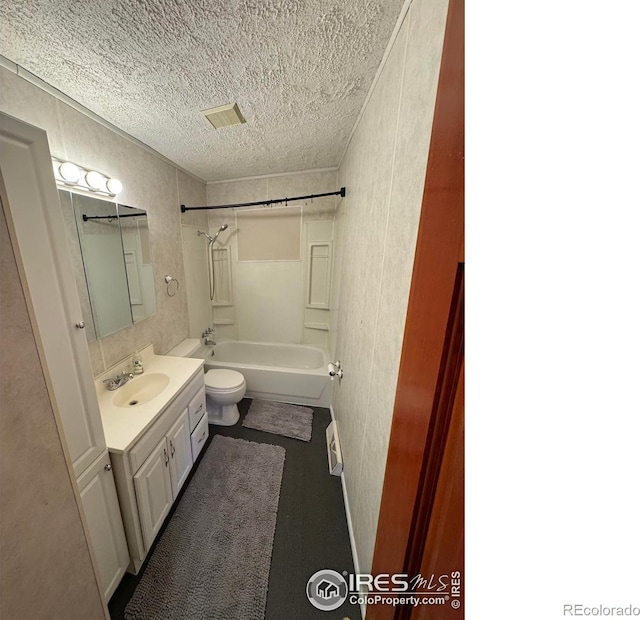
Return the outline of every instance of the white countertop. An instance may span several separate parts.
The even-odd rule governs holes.
[[[169,383],[158,395],[144,404],[126,408],[115,406],[112,402],[119,390],[108,391],[101,381],[106,378],[118,374],[114,372],[104,373],[96,379],[95,383],[107,447],[111,452],[122,453],[129,449],[154,422],[166,407],[187,384],[203,368],[204,360],[198,359],[151,355],[144,355],[144,372],[140,377],[152,373],[165,373],[169,378]],[[136,382],[137,375],[129,383]]]

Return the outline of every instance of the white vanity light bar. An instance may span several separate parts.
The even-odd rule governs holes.
[[[55,179],[57,184],[63,187],[77,189],[112,197],[115,196],[122,191],[122,184],[118,179],[112,178],[94,170],[89,170],[71,162],[52,157],[52,161]]]

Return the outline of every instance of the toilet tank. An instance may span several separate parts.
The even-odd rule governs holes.
[[[201,343],[200,339],[190,339],[185,339],[175,347],[165,354],[169,356],[180,357],[190,357],[201,347]]]

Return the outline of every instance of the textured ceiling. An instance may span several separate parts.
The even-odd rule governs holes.
[[[186,169],[207,181],[333,166],[337,165],[371,84],[402,7],[403,0],[181,0],[78,1],[74,0],[1,0],[0,5],[0,53]],[[198,111],[236,101],[248,123],[215,131]]]

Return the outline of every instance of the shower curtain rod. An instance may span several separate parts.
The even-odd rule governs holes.
[[[183,214],[188,211],[197,210],[219,209],[230,208],[266,205],[267,206],[279,203],[286,203],[289,201],[294,201],[338,195],[342,197],[346,197],[346,188],[342,187],[339,191],[316,194],[312,194],[304,196],[291,197],[244,203],[231,204],[211,206],[187,207],[184,205],[180,205],[180,209]]]
[[[97,219],[116,219],[130,217],[139,217],[143,215],[141,212],[136,214],[125,214],[121,215],[97,216],[88,216],[84,213],[82,216],[83,221],[87,221]]]

